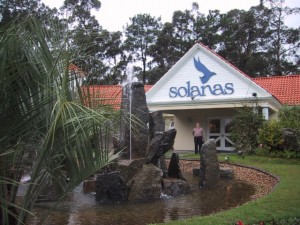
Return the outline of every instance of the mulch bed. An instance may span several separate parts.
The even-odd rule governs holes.
[[[279,178],[259,169],[235,164],[224,163],[220,163],[220,167],[229,167],[233,169],[235,177],[235,179],[250,183],[255,186],[256,191],[254,195],[250,197],[253,199],[257,199],[268,194],[269,193],[273,190],[279,181]],[[199,168],[200,166],[200,161],[194,160],[180,160],[179,164],[182,172],[192,172],[194,168]]]

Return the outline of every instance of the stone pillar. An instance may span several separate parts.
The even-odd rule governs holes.
[[[199,184],[200,188],[212,188],[216,187],[219,183],[220,177],[220,171],[218,159],[217,157],[216,144],[214,139],[211,139],[204,143],[200,152],[200,165],[199,180]]]
[[[122,114],[122,118],[127,122],[121,122],[120,133],[120,137],[119,148],[123,150],[124,154],[124,158],[129,158],[131,153],[131,158],[138,158],[145,157],[146,153],[146,148],[148,141],[148,129],[149,115],[144,88],[143,84],[139,82],[133,82],[126,85],[123,90],[122,101],[121,106]]]
[[[164,132],[165,130],[165,123],[163,119],[162,112],[158,111],[154,111],[156,112],[151,112],[149,115],[149,144],[147,147],[147,156],[149,153],[149,149],[151,141],[154,137],[155,132]],[[158,167],[163,170],[164,178],[167,177],[168,173],[167,164],[166,165],[165,155],[163,154],[159,159],[158,163]]]
[[[185,180],[185,179],[182,175],[179,162],[179,157],[178,153],[173,153],[170,160],[169,164],[168,173],[168,177],[173,178],[175,178]]]
[[[158,111],[154,111],[156,112],[151,112],[149,115],[149,136],[150,140],[154,137],[154,133],[157,132],[164,132],[165,130],[165,123],[163,119],[162,112]]]

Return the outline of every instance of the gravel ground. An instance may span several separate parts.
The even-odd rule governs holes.
[[[256,190],[254,195],[250,197],[253,199],[257,199],[271,192],[279,181],[279,179],[274,176],[263,171],[255,168],[251,168],[239,165],[234,164],[220,163],[220,167],[229,167],[233,169],[235,175],[235,179],[245,181],[243,182],[248,182],[254,185]],[[180,167],[182,172],[190,172],[192,173],[193,168],[198,168],[200,167],[200,163],[199,161],[191,160],[180,160]]]

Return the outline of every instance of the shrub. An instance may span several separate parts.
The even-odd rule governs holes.
[[[297,131],[299,135],[300,131],[300,119],[299,121],[300,115],[300,106],[285,106],[281,108],[278,113],[278,118],[282,127],[287,128],[291,128]]]
[[[236,150],[240,150],[245,152],[248,153],[253,153],[255,148],[257,147],[257,137],[258,131],[261,126],[263,122],[263,118],[261,114],[258,106],[256,104],[254,107],[247,105],[243,106],[245,107],[239,108],[238,107],[237,112],[235,115],[233,119],[232,125],[230,129],[231,137],[234,142],[235,142],[235,146]]]
[[[270,152],[269,149],[266,148],[261,145],[261,146],[255,149],[254,152],[255,154],[261,156],[265,157],[269,157],[270,156]]]
[[[276,120],[271,120],[269,121],[265,121],[259,131],[258,140],[260,144],[262,144],[263,147],[271,151],[278,150],[279,146],[281,146],[282,145],[284,140],[283,141],[282,129],[280,123]]]
[[[255,154],[260,156],[272,158],[276,158],[293,159],[300,159],[300,153],[298,152],[293,151],[289,150],[283,150],[271,151],[268,149],[264,147],[261,146],[257,148],[254,151]]]
[[[290,218],[278,220],[264,221],[263,221],[256,223],[251,224],[252,225],[300,225],[300,218],[293,217],[295,218]],[[238,221],[234,224],[240,225],[244,225],[243,221]],[[247,225],[251,225],[249,224],[247,224]]]
[[[299,159],[300,157],[300,153],[298,152],[293,151],[289,150],[284,150],[283,153],[283,158],[288,159],[297,159],[295,158]]]
[[[267,224],[266,222],[266,225],[270,224],[271,225],[300,225],[300,218],[296,218],[296,217],[294,218],[282,219],[277,221],[273,220],[268,222]]]

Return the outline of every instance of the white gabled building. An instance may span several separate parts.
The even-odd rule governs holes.
[[[146,93],[148,108],[152,111],[161,111],[166,114],[172,114],[174,117],[174,125],[177,130],[177,134],[174,145],[174,150],[190,150],[194,149],[192,130],[196,122],[200,122],[205,131],[205,140],[215,138],[217,145],[217,150],[228,151],[234,150],[230,135],[228,131],[229,125],[235,112],[235,107],[242,107],[244,103],[256,97],[258,101],[263,108],[263,113],[266,119],[270,118],[282,105],[279,101],[263,88],[254,82],[252,79],[212,51],[201,44],[197,43]]]

